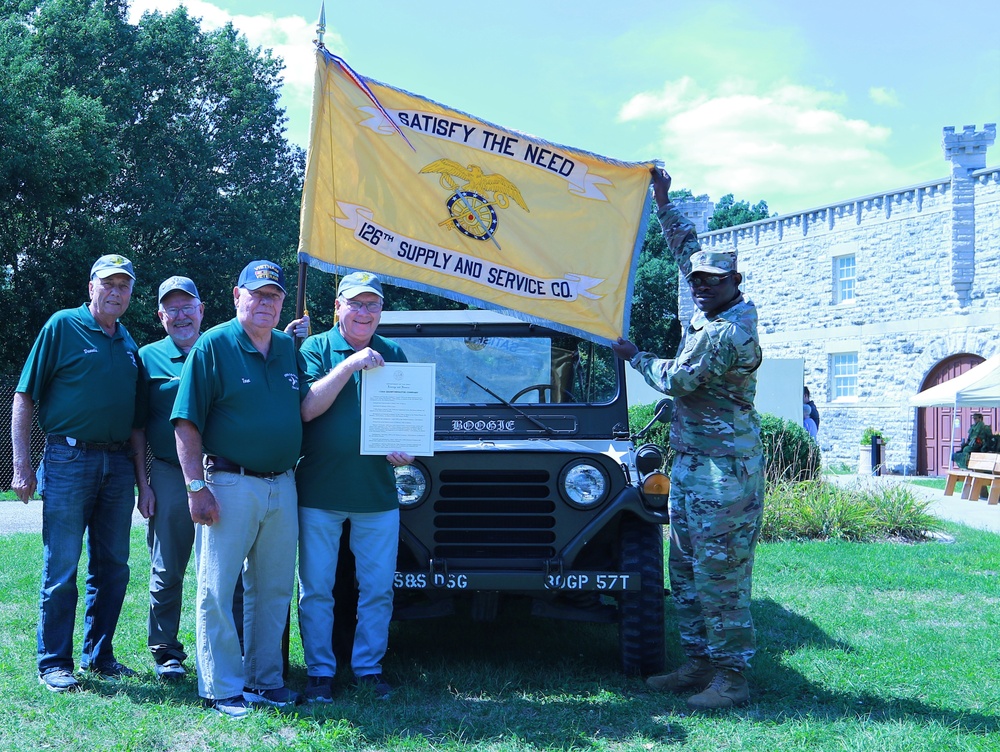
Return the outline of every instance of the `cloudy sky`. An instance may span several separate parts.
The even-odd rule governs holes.
[[[526,0],[456,4],[410,0],[328,1],[326,45],[362,74],[513,129],[622,160],[663,159],[677,186],[717,198],[729,192],[752,203],[764,198],[773,212],[788,213],[944,177],[949,173],[941,151],[941,127],[1000,121],[1000,1],[968,0],[957,5],[933,0],[841,0],[831,4],[796,0],[688,1],[668,0]],[[183,0],[190,12],[211,29],[230,21],[256,45],[274,50],[286,63],[284,97],[290,139],[306,147],[314,61],[312,47],[320,5],[318,0]],[[172,11],[181,0],[132,0],[133,17],[150,10]],[[988,164],[1000,164],[1000,144],[990,149]]]

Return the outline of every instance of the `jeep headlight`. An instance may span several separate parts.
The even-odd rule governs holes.
[[[404,507],[412,507],[422,502],[428,494],[429,486],[426,473],[421,467],[415,464],[399,466],[394,468],[398,500],[400,505]]]
[[[586,461],[577,461],[567,466],[561,474],[561,488],[566,498],[571,504],[580,508],[591,508],[602,502],[607,496],[609,483],[606,473],[601,467],[592,462]]]

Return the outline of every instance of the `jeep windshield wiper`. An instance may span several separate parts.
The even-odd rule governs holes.
[[[549,434],[556,433],[553,429],[534,417],[526,413],[507,400],[491,390],[487,387],[474,380],[471,376],[466,375],[467,379],[500,402]]]

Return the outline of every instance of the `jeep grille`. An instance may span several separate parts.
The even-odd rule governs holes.
[[[545,559],[554,556],[555,499],[559,495],[549,472],[545,470],[478,470],[442,470],[435,484],[437,491],[434,502],[434,555],[439,558],[458,559],[506,558],[527,559]]]

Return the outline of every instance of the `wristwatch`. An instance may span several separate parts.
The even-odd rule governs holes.
[[[195,493],[205,488],[206,484],[204,480],[196,479],[186,484],[186,488],[189,493]]]

